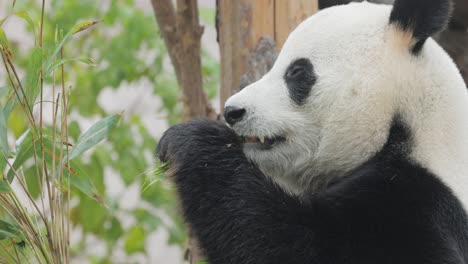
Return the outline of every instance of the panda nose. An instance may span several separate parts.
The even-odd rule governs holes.
[[[238,122],[242,120],[245,115],[246,111],[244,108],[240,108],[233,106],[226,106],[224,110],[224,117],[228,124],[233,125]]]

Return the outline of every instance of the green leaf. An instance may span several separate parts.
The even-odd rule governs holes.
[[[124,231],[120,222],[117,218],[113,217],[111,221],[110,222],[110,226],[106,227],[106,229],[105,238],[111,243],[116,243],[122,235]]]
[[[0,29],[0,49],[1,49],[6,51],[6,53],[10,54],[10,48],[8,40],[4,31],[1,27]]]
[[[20,12],[16,12],[14,15],[25,20],[29,25],[32,28],[34,37],[36,38],[35,25],[33,21],[29,15],[26,11],[18,11]]]
[[[135,226],[130,229],[125,238],[125,250],[127,254],[131,254],[141,252],[145,252],[145,247],[146,233],[142,226]]]
[[[6,157],[8,157],[9,148],[7,134],[7,121],[9,114],[9,109],[5,106],[4,109],[0,109],[0,147],[2,155],[0,155],[0,171],[3,171],[6,165],[5,158]],[[9,91],[9,87],[1,87],[0,90],[0,99],[4,97],[8,92]]]
[[[62,39],[54,48],[53,52],[49,58],[48,58],[44,68],[48,69],[51,68],[51,67],[54,62],[56,57],[65,44],[69,39],[71,36],[77,33],[87,29],[92,26],[100,22],[98,21],[95,21],[91,22],[83,22],[75,24],[72,28]]]
[[[0,157],[0,171],[2,171],[2,173],[5,169],[7,164],[5,159],[2,155],[2,157]]]
[[[0,219],[0,240],[7,239],[21,239],[23,238],[22,234],[21,229],[18,225],[10,223]]]
[[[120,118],[120,115],[111,115],[101,120],[96,123],[88,130],[82,135],[78,138],[77,142],[74,147],[70,150],[68,158],[70,160],[74,158],[93,147],[106,138],[115,127],[118,122]],[[65,163],[67,160],[67,156],[63,161]]]
[[[0,110],[0,148],[2,151],[2,156],[0,156],[0,158],[4,160],[8,155],[9,150],[7,134],[7,121],[5,117],[4,111],[1,108]]]
[[[11,192],[11,189],[8,183],[2,180],[0,180],[0,193],[7,193]]]
[[[16,143],[16,148],[17,154],[12,166],[7,173],[7,177],[9,182],[13,182],[12,181],[15,175],[15,171],[17,171],[29,158],[33,157],[34,152],[33,143],[33,136],[29,129],[27,131],[20,136]]]
[[[101,195],[99,195],[98,191],[91,179],[90,176],[86,175],[82,170],[77,167],[74,168],[70,170],[72,170],[72,174],[70,174],[70,179],[69,177],[70,183],[71,185],[79,190],[89,197],[97,201],[102,205],[106,207],[108,207],[107,206]]]
[[[85,63],[85,64],[94,66],[96,65],[95,62],[88,58],[76,58],[72,59],[61,59],[56,61],[50,65],[46,72],[46,76],[47,76],[53,72],[57,68],[62,65],[69,62],[80,62]]]
[[[61,145],[52,141],[51,137],[47,132],[43,133],[44,157],[42,157],[42,153],[38,139],[34,139],[33,133],[28,130],[24,134],[20,136],[16,143],[17,153],[15,160],[7,173],[8,182],[11,182],[15,175],[14,171],[16,171],[29,159],[33,157],[34,153],[33,143],[36,145],[36,154],[39,160],[45,159],[48,164],[51,164],[53,159],[57,159],[57,157],[52,157],[53,148],[56,148],[55,153],[59,155]],[[107,206],[93,183],[90,176],[73,163],[71,163],[69,168],[65,156],[61,163],[64,166],[65,174],[69,175],[69,180],[71,185],[79,190],[89,197],[97,201],[102,205]],[[28,188],[31,188],[32,193],[36,195],[38,190],[35,190],[38,180],[42,175],[36,175],[34,167],[32,171],[26,170],[25,174],[28,178],[27,180]]]
[[[144,192],[154,184],[158,182],[163,181],[166,177],[165,175],[168,171],[171,165],[167,163],[163,163],[158,160],[156,163],[154,171],[151,172],[149,176],[145,178],[142,188],[142,192]]]
[[[17,97],[15,95],[14,97],[7,101],[3,109],[3,110],[5,121],[8,121],[10,115],[12,111],[18,103],[19,102]],[[9,91],[6,91],[6,92],[7,93]],[[10,89],[6,89],[8,90]]]
[[[106,221],[109,217],[108,209],[107,210],[93,200],[86,197],[81,193],[77,193],[78,196],[81,202],[77,206],[72,209],[71,215],[71,219],[73,223],[78,224],[82,227],[85,232],[90,232],[94,234],[99,235],[106,230]]]
[[[38,163],[40,164],[33,165],[25,169],[23,169],[24,176],[26,183],[27,189],[29,193],[34,199],[38,199],[40,196],[41,192],[41,188],[43,184],[43,180],[44,174],[43,176],[42,169],[43,167],[41,162]],[[39,171],[39,175],[38,176],[37,171]],[[35,167],[38,166],[38,168]]]
[[[199,260],[199,262],[198,260],[196,264],[208,264],[208,262],[204,260]]]
[[[19,152],[20,152],[20,150],[24,145],[25,144],[24,142],[28,140],[28,137],[31,137],[31,139],[28,141],[32,141],[32,135],[31,130],[29,129],[27,129],[24,133],[19,136],[15,143],[16,151]]]
[[[92,21],[90,22],[81,22],[75,25],[71,30],[72,34],[76,34],[82,31],[86,30],[91,27],[102,21]]]
[[[38,95],[40,91],[39,80],[43,57],[43,52],[42,48],[35,47],[33,48],[31,58],[30,56],[25,82],[25,87],[24,87],[26,95],[25,95],[31,109],[34,103],[34,102]]]

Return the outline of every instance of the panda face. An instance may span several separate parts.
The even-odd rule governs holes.
[[[365,3],[336,7],[324,10],[300,24],[296,30],[291,33],[271,71],[260,80],[245,88],[226,102],[226,107],[246,109],[242,119],[232,125],[233,129],[245,139],[245,154],[258,165],[266,175],[270,175],[291,190],[301,189],[301,186],[310,186],[310,180],[319,181],[326,180],[301,176],[322,174],[332,167],[339,172],[353,167],[377,150],[384,143],[386,127],[394,111],[392,100],[394,93],[387,77],[391,72],[381,70],[389,67],[385,60],[386,34],[390,7]]]
[[[466,90],[457,70],[443,50],[428,36],[420,37],[404,26],[404,21],[391,11],[393,7],[362,2],[328,8],[307,19],[292,32],[283,47],[272,69],[262,78],[228,99],[225,105],[225,117],[236,133],[244,138],[244,152],[266,175],[270,176],[288,191],[298,194],[310,189],[319,188],[332,179],[324,175],[338,175],[353,169],[367,160],[380,150],[386,141],[391,123],[396,115],[401,116],[413,132],[423,133],[415,139],[425,137],[434,139],[444,133],[429,125],[434,117],[425,116],[427,112],[441,111],[455,100],[467,104]],[[435,156],[428,150],[416,145],[415,156]],[[447,120],[442,122],[459,122],[465,126],[468,120]],[[440,144],[448,144],[449,138],[439,138]],[[451,86],[454,91],[448,91],[445,87]],[[390,23],[392,15],[397,22]],[[468,108],[464,108],[452,111],[464,111]],[[439,118],[450,113],[443,112]],[[468,152],[466,148],[459,152]]]

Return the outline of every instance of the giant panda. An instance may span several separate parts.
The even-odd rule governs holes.
[[[158,158],[169,167],[168,173],[176,187],[185,219],[192,228],[209,263],[236,264],[283,263],[346,264],[468,264],[468,258],[468,96],[467,89],[455,65],[446,53],[431,37],[445,27],[452,7],[448,0],[397,0],[393,7],[364,2],[328,8],[305,20],[290,34],[273,67],[265,76],[228,99],[224,113],[228,125],[220,121],[196,120],[173,126],[161,138],[156,151]]]

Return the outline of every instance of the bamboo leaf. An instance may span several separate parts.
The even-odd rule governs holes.
[[[7,193],[11,192],[11,189],[8,183],[2,180],[0,180],[0,193]]]
[[[10,54],[10,48],[8,40],[4,31],[1,27],[0,30],[0,50],[4,50],[7,54]]]
[[[120,115],[111,115],[101,120],[94,124],[91,128],[78,138],[77,142],[74,147],[70,150],[68,158],[70,160],[74,158],[93,147],[106,138],[115,127],[120,119]],[[66,156],[63,161],[64,163],[68,160]]]
[[[7,133],[7,122],[10,112],[8,107],[4,107],[3,109],[0,109],[0,149],[2,150],[2,154],[4,155],[0,155],[0,172],[1,170],[2,172],[5,167],[6,163],[5,161],[5,157],[8,157],[8,150],[9,152]],[[0,102],[3,97],[8,93],[10,86],[5,86],[7,87],[1,87],[0,90]]]
[[[27,71],[25,82],[25,90],[26,96],[28,103],[32,106],[40,91],[39,80],[42,63],[43,57],[43,53],[41,48],[35,47],[32,52]]]
[[[21,135],[20,136],[15,143],[15,145],[17,152],[20,150],[23,145],[23,142],[29,137],[31,133],[29,132],[32,130],[28,129]]]
[[[7,121],[9,114],[9,110],[4,108],[5,109],[0,109],[0,148],[2,151],[3,156],[0,156],[0,172],[4,169],[6,164],[4,160],[8,155],[9,148],[8,144],[7,131]],[[0,99],[4,97],[8,92],[9,91],[9,87],[3,87],[1,88],[0,89]]]
[[[11,112],[17,104],[18,103],[18,99],[16,96],[12,96],[14,97],[8,99],[3,108],[4,117],[7,122],[9,118]],[[0,99],[7,95],[11,90],[11,86],[6,86],[8,87],[4,87],[0,88]]]
[[[43,166],[41,162],[38,163],[38,164],[31,166],[27,168],[23,168],[23,173],[26,184],[27,190],[34,200],[39,198],[42,190],[44,176],[43,173],[37,173],[37,171],[42,172]]]
[[[96,200],[97,201],[101,204],[107,207],[101,195],[99,195],[97,190],[95,186],[89,178],[72,176],[70,178],[70,182],[72,186],[78,189],[86,195],[91,198]]]
[[[34,151],[32,144],[33,144],[33,136],[31,132],[30,134],[30,130],[28,130],[20,136],[16,143],[16,148],[17,154],[15,159],[13,163],[9,169],[7,173],[7,178],[9,182],[13,182],[12,181],[15,175],[15,171],[17,171],[24,163],[25,162],[32,157],[33,157]]]
[[[2,153],[2,156],[0,158],[0,171],[2,171],[2,173],[5,169],[7,164],[6,161],[5,156],[4,158]]]
[[[72,33],[73,35],[85,30],[86,30],[91,27],[102,21],[92,21],[90,22],[81,22],[75,25],[72,29]]]
[[[97,122],[83,134],[79,137],[76,143],[69,153],[68,157],[66,156],[62,161],[63,166],[66,166],[68,161],[78,156],[93,147],[106,138],[115,127],[120,119],[120,115],[111,115]],[[70,173],[69,178],[70,184],[91,198],[106,206],[105,202],[99,194],[95,186],[91,180],[91,178],[78,168],[79,169],[68,168]]]
[[[46,75],[48,75],[52,73],[57,68],[66,63],[71,62],[81,62],[85,64],[94,66],[96,65],[95,62],[88,58],[75,58],[73,59],[61,59],[56,61],[50,65],[46,72]]]
[[[10,223],[0,219],[0,240],[7,239],[21,239],[23,238],[22,234],[21,229],[18,225]]]
[[[96,24],[100,22],[98,21],[94,21],[92,22],[83,22],[79,23],[72,27],[72,28],[62,39],[55,47],[53,52],[49,58],[48,58],[44,68],[49,69],[52,65],[55,60],[56,56],[58,55],[60,51],[71,36],[77,33],[87,29]]]
[[[4,157],[8,157],[9,148],[8,144],[6,119],[5,116],[4,111],[0,109],[0,148],[2,151],[3,157],[0,158],[4,159]]]
[[[88,175],[82,170],[77,166],[76,166],[72,163],[69,165],[73,168],[69,168],[69,173],[70,171],[69,178],[70,184],[89,197],[97,201],[104,206],[107,207],[106,203],[102,197],[99,193],[96,187],[92,181],[90,176]]]

